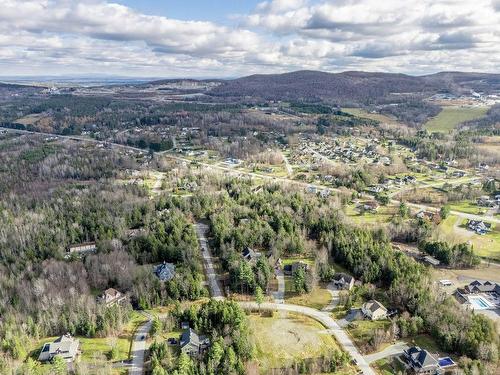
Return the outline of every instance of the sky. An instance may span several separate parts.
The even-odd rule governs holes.
[[[305,69],[335,72],[354,70],[403,73],[420,75],[443,71],[475,71],[500,73],[500,0],[270,0],[266,1],[244,0],[0,0],[0,76],[95,75],[142,77],[159,77],[228,78],[260,73],[278,73]]]

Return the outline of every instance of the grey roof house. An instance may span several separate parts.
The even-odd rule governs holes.
[[[417,346],[412,347],[403,352],[405,358],[409,366],[415,374],[427,374],[431,375],[439,373],[439,368],[440,368],[438,360],[429,353],[428,351]]]
[[[154,272],[158,278],[162,281],[170,281],[175,275],[175,265],[171,263],[163,262],[162,264],[155,266]]]
[[[205,349],[209,347],[209,340],[203,336],[198,335],[193,329],[189,328],[184,330],[180,337],[179,341],[181,352],[189,355],[190,356],[194,357],[198,356],[203,353]]]
[[[333,278],[333,282],[337,289],[348,290],[352,289],[354,285],[355,281],[354,277],[351,276],[343,273],[336,273]]]
[[[54,341],[50,343],[45,343],[43,346],[38,358],[38,360],[42,362],[51,361],[54,357],[58,355],[62,357],[66,362],[70,362],[74,360],[77,355],[79,351],[79,340],[73,338],[69,333],[65,335],[61,336]]]

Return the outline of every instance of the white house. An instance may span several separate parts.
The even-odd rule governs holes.
[[[365,316],[370,319],[373,320],[386,319],[388,310],[379,302],[375,300],[370,300],[362,305],[362,311]]]

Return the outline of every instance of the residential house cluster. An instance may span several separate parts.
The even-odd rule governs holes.
[[[484,235],[488,233],[491,229],[491,224],[483,221],[477,220],[468,220],[467,224],[467,228],[470,230],[475,232],[480,235]]]
[[[487,281],[483,282],[478,280],[474,280],[474,281],[462,288],[457,288],[456,292],[456,296],[463,302],[468,301],[468,296],[473,295],[482,294],[482,293],[490,295],[496,299],[500,299],[500,285],[497,283],[491,281]]]

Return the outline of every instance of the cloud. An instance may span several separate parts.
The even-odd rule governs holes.
[[[129,7],[104,0],[0,0],[0,63],[3,74],[16,73],[37,73],[49,71],[86,72],[101,72],[123,74],[168,76],[232,76],[263,72],[278,72],[299,69],[347,70],[355,69],[417,72],[440,69],[497,71],[500,58],[497,47],[500,43],[500,0],[449,0],[437,2],[433,0],[408,0],[404,2],[393,0],[272,0],[259,3],[251,13],[241,16],[230,26],[207,21],[174,19],[162,16],[144,14]]]

